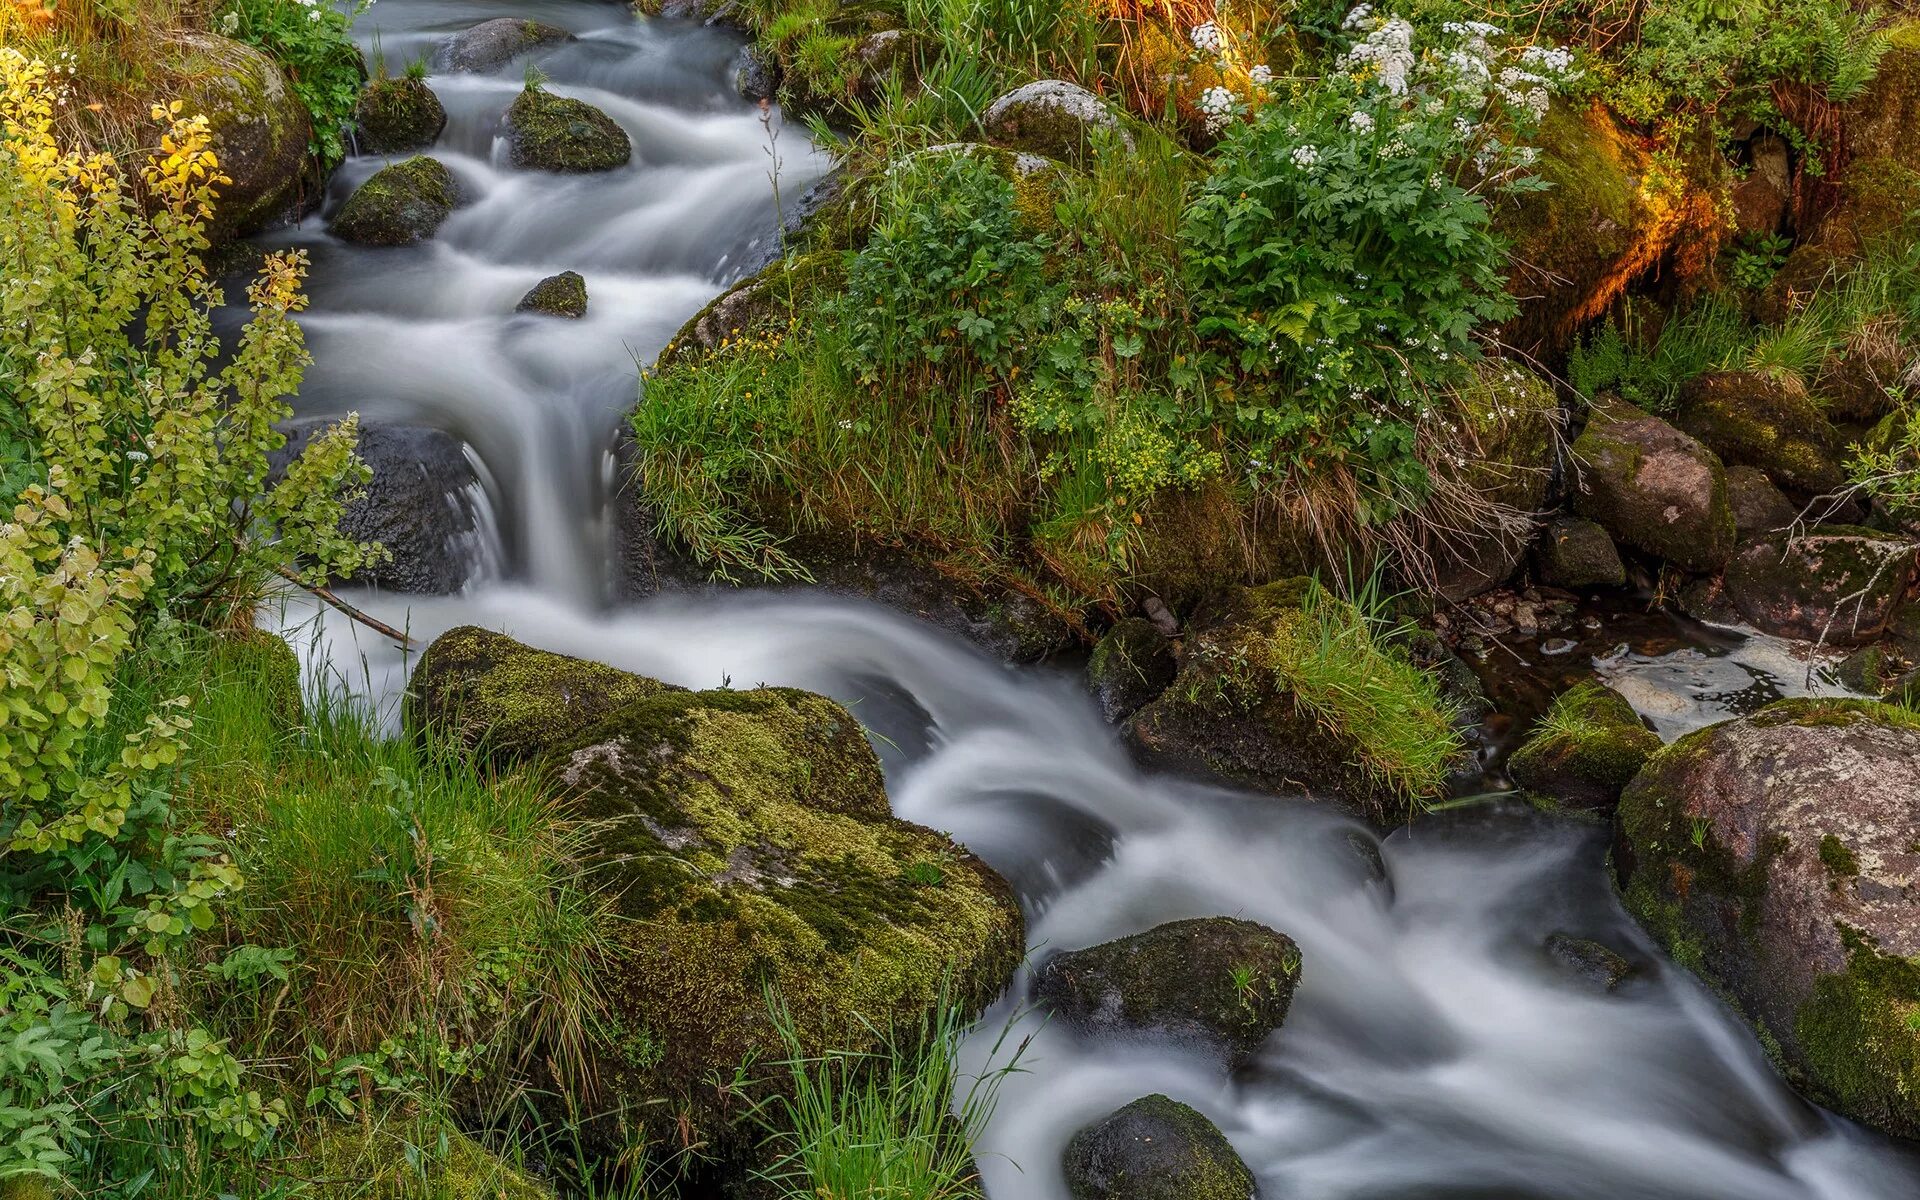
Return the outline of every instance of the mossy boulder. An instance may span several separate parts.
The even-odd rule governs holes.
[[[464,1135],[450,1130],[415,1135],[419,1139],[346,1125],[315,1140],[299,1174],[313,1183],[302,1194],[316,1200],[553,1200],[555,1192],[526,1173],[518,1170]]]
[[[1678,426],[1715,452],[1724,464],[1754,466],[1787,491],[1806,497],[1833,491],[1845,484],[1846,476],[1835,450],[1838,437],[1831,424],[1798,380],[1752,371],[1706,373],[1689,382],[1682,390]]]
[[[303,714],[300,661],[290,645],[278,635],[249,627],[224,630],[213,636],[205,662],[209,680],[216,684],[245,687],[254,694],[260,709],[268,713],[276,726],[287,730],[299,725]]]
[[[1108,131],[1125,139],[1114,112],[1097,96],[1081,86],[1054,78],[1028,82],[993,100],[979,120],[988,142],[1066,162],[1082,162],[1092,151],[1097,131]]]
[[[1598,523],[1570,515],[1561,515],[1548,522],[1535,545],[1535,570],[1541,582],[1551,586],[1575,590],[1597,587],[1617,587],[1625,583],[1625,568],[1612,539]]]
[[[524,89],[508,109],[505,118],[509,162],[518,168],[565,173],[586,173],[610,170],[626,165],[632,158],[632,144],[624,129],[598,108],[578,99],[556,95],[536,86]]]
[[[1660,419],[1615,400],[1596,407],[1589,424],[1570,449],[1575,474],[1574,511],[1602,525],[1617,540],[1689,570],[1714,573],[1724,566],[1733,552],[1735,531],[1722,461],[1704,445]]]
[[[1108,722],[1121,722],[1165,690],[1177,673],[1178,663],[1171,640],[1149,620],[1133,616],[1119,621],[1096,645],[1088,661],[1087,678],[1089,688]]]
[[[1073,1135],[1064,1151],[1062,1165],[1072,1200],[1248,1200],[1256,1192],[1255,1178],[1218,1128],[1201,1113],[1160,1093],[1138,1099]]]
[[[536,21],[501,16],[485,21],[447,39],[436,51],[433,61],[437,69],[455,72],[489,72],[535,50],[575,40],[574,35],[563,29]]]
[[[1457,602],[1504,584],[1522,562],[1533,533],[1535,516],[1543,509],[1553,473],[1561,411],[1551,384],[1528,368],[1510,359],[1484,359],[1455,395],[1458,420],[1452,445],[1460,484],[1480,502],[1492,506],[1487,517],[1433,540],[1431,547],[1441,594]]]
[[[502,764],[538,758],[625,705],[667,689],[671,686],[602,664],[529,647],[501,633],[463,625],[445,632],[428,647],[411,675],[405,706],[406,725],[415,732],[433,731]]]
[[[1713,984],[1768,1036],[1790,1078],[1822,1102],[1898,1136],[1920,1136],[1920,900],[1912,885],[1920,870],[1920,715],[1876,702],[1800,699],[1777,702],[1752,715],[1690,734],[1655,755],[1625,792],[1617,812],[1628,857],[1627,905],[1677,959]]]
[[[181,101],[185,113],[206,115],[221,171],[230,181],[220,187],[208,234],[216,242],[255,232],[294,211],[305,189],[312,126],[309,112],[272,58],[253,46],[207,33],[177,33],[162,43],[172,77],[181,80],[175,92],[159,99]]]
[[[1137,756],[1148,766],[1215,777],[1277,792],[1300,791],[1334,800],[1372,817],[1403,816],[1411,801],[1437,793],[1460,746],[1451,708],[1441,701],[1437,682],[1414,666],[1401,648],[1375,641],[1352,608],[1298,578],[1258,587],[1232,589],[1198,620],[1186,641],[1181,667],[1172,685],[1128,720],[1125,733]]]
[[[1672,172],[1660,169],[1645,141],[1628,130],[1598,102],[1582,105],[1555,101],[1542,122],[1536,142],[1542,151],[1537,174],[1551,186],[1498,203],[1494,210],[1495,227],[1513,241],[1510,291],[1522,301],[1519,314],[1501,329],[1500,340],[1534,353],[1554,353],[1565,348],[1579,329],[1596,319],[1638,278],[1665,260],[1691,222],[1698,229],[1712,220],[1711,210],[1702,213],[1703,197]]]
[[[1290,937],[1254,922],[1224,917],[1210,917],[1170,922],[1138,934],[1048,958],[1035,977],[1034,993],[1061,1021],[1087,1035],[1141,1038],[1192,1046],[1223,1054],[1229,1066],[1245,1065],[1285,1019],[1301,974],[1300,950]]]
[[[1761,470],[1750,466],[1729,466],[1726,471],[1729,504],[1734,518],[1737,538],[1742,545],[1788,529],[1801,511]]]
[[[382,154],[409,152],[429,147],[437,139],[447,123],[447,113],[437,96],[423,80],[407,76],[375,79],[363,90],[355,109],[356,145],[361,153]]]
[[[529,312],[565,318],[577,319],[586,316],[588,296],[584,278],[576,272],[567,271],[542,280],[526,293],[516,306],[516,312]]]
[[[1878,422],[1893,412],[1899,400],[1911,396],[1920,380],[1920,346],[1909,335],[1904,322],[1893,317],[1867,321],[1848,331],[1826,354],[1817,374],[1814,390],[1825,410],[1838,420],[1866,423]]]
[[[603,1099],[643,1122],[684,1112],[703,1133],[718,1101],[710,1082],[746,1061],[775,1062],[787,1055],[768,1013],[769,990],[788,1007],[802,1053],[873,1050],[881,1033],[901,1023],[914,1028],[943,996],[975,1013],[999,993],[1024,954],[1023,918],[1012,892],[997,875],[946,836],[891,816],[877,759],[858,721],[832,700],[790,688],[743,691],[656,690],[575,737],[558,761],[576,815],[596,830],[584,868],[621,920],[619,942],[606,975],[618,1036],[596,1048],[593,1075],[608,1094]]]
[[[1854,645],[1874,640],[1885,631],[1914,578],[1917,546],[1914,540],[1862,527],[1837,525],[1818,527],[1796,536],[1778,535],[1743,547],[1726,571],[1726,594],[1746,620],[1764,632],[1840,645]]]
[[[1859,694],[1884,697],[1902,674],[1902,660],[1882,644],[1868,644],[1855,650],[1833,667],[1834,678],[1844,687]]]
[[[58,1183],[43,1176],[13,1176],[0,1181],[0,1200],[56,1200],[66,1193]]]
[[[1574,686],[1556,698],[1534,735],[1509,758],[1508,770],[1516,785],[1568,807],[1587,810],[1611,809],[1625,787],[1662,744],[1659,736],[1645,726],[1624,696],[1590,679]]]
[[[450,171],[435,158],[417,156],[383,168],[355,189],[334,219],[330,230],[343,240],[367,245],[396,246],[412,244],[430,238],[458,206],[458,188]]]

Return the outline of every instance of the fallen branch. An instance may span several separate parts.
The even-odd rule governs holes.
[[[276,566],[275,571],[283,578],[302,588],[345,615],[393,640],[404,650],[412,650],[414,645],[408,635],[345,601],[327,587],[307,583],[285,566]]]

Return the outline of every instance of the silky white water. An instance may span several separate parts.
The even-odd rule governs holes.
[[[1024,973],[967,1048],[980,1063],[1008,1020],[1035,1037],[979,1150],[992,1200],[1061,1199],[1060,1148],[1077,1128],[1148,1092],[1163,1091],[1210,1114],[1277,1200],[1547,1200],[1712,1197],[1730,1200],[1895,1200],[1920,1196],[1920,1162],[1904,1148],[1805,1105],[1774,1077],[1747,1029],[1655,951],[1618,907],[1606,877],[1604,831],[1490,803],[1418,823],[1384,838],[1334,811],[1300,801],[1234,794],[1138,772],[1068,673],[1008,668],[892,611],[800,593],[662,598],[637,606],[609,606],[611,441],[644,362],[774,236],[773,163],[789,200],[829,166],[793,127],[770,146],[767,125],[729,86],[736,39],[688,24],[639,21],[617,3],[382,0],[358,31],[395,71],[449,33],[498,15],[539,19],[574,30],[582,40],[539,55],[552,89],[598,104],[633,136],[635,163],[605,176],[546,177],[499,166],[497,120],[519,84],[517,64],[492,77],[433,75],[451,121],[434,153],[455,170],[470,200],[429,244],[395,251],[349,248],[326,236],[321,218],[268,239],[312,250],[314,308],[304,319],[317,361],[299,398],[299,412],[439,426],[464,439],[483,466],[498,561],[457,596],[422,598],[355,590],[346,597],[425,643],[444,629],[467,622],[692,687],[786,683],[838,696],[875,732],[898,815],[950,832],[1007,876],[1027,906],[1034,955],[1091,944],[1180,917],[1221,914],[1261,920],[1302,945],[1303,981],[1289,1018],[1253,1068],[1230,1079],[1198,1057],[1131,1044],[1085,1043],[1023,1011]],[[367,629],[301,599],[280,615],[318,686],[349,688],[394,715],[409,657]],[[1552,932],[1599,938],[1646,964],[1641,978],[1600,994],[1563,974],[1541,948]],[[590,314],[578,323],[512,314],[515,301],[538,279],[565,269],[586,276]],[[331,204],[381,164],[355,159],[339,175]]]

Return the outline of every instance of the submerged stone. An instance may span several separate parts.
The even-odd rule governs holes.
[[[1301,973],[1300,950],[1290,937],[1254,922],[1222,916],[1170,922],[1139,934],[1048,958],[1035,977],[1034,995],[1067,1024],[1087,1034],[1133,1036],[1195,1046],[1223,1053],[1230,1066],[1249,1062],[1267,1038],[1284,1022]]]
[[[1158,1093],[1136,1100],[1075,1134],[1065,1149],[1062,1165],[1073,1200],[1246,1200],[1255,1194],[1255,1181],[1250,1171],[1215,1125],[1197,1110]]]
[[[632,153],[631,141],[625,131],[601,110],[578,99],[555,95],[535,86],[524,89],[508,110],[505,118],[509,162],[520,168],[565,173],[585,173],[611,170],[629,163]]]
[[[334,219],[330,231],[345,241],[377,246],[401,246],[429,239],[452,213],[459,199],[454,177],[443,164],[430,157],[417,156],[379,170],[355,190]]]
[[[1600,941],[1559,932],[1548,935],[1544,948],[1549,958],[1571,978],[1598,991],[1612,992],[1641,972],[1639,965]]]
[[[1628,855],[1627,906],[1679,961],[1718,987],[1773,1041],[1790,1079],[1820,1101],[1898,1136],[1920,1135],[1920,899],[1911,885],[1920,870],[1920,717],[1907,710],[1870,702],[1796,698],[1689,735],[1656,754],[1624,793],[1619,810],[1622,843]]]

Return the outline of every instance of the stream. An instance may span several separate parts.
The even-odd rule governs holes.
[[[449,34],[502,14],[548,21],[580,36],[537,57],[552,90],[600,106],[631,134],[634,163],[603,176],[542,175],[505,168],[497,120],[520,86],[519,62],[490,75],[432,75],[451,119],[433,153],[454,172],[468,201],[429,242],[400,250],[351,247],[326,235],[324,218],[382,162],[354,158],[338,173],[321,214],[261,240],[312,253],[312,309],[302,318],[316,359],[298,400],[299,415],[433,426],[460,438],[477,468],[484,511],[467,588],[444,598],[345,588],[344,597],[426,643],[445,628],[470,623],[688,686],[791,684],[841,698],[875,734],[898,815],[952,833],[1003,874],[1024,900],[1035,951],[1082,947],[1188,915],[1244,916],[1291,934],[1303,948],[1303,981],[1284,1030],[1237,1076],[1181,1051],[1087,1043],[1023,1010],[1024,973],[965,1048],[978,1068],[1009,1021],[1034,1040],[978,1149],[991,1200],[1065,1200],[1059,1152],[1075,1130],[1138,1096],[1162,1091],[1209,1114],[1256,1173],[1269,1200],[1909,1200],[1920,1195],[1920,1154],[1805,1103],[1775,1077],[1748,1029],[1688,974],[1669,964],[1621,909],[1608,880],[1606,830],[1493,799],[1424,819],[1384,836],[1328,807],[1140,773],[1068,671],[1003,667],[943,633],[885,609],[801,592],[661,597],[636,606],[611,602],[613,435],[634,398],[637,372],[693,313],[767,252],[777,221],[772,170],[790,198],[829,169],[796,126],[778,140],[731,84],[736,36],[588,0],[383,0],[361,19],[358,36],[396,72]],[[1664,639],[1600,629],[1566,663],[1605,672],[1670,736],[1768,696],[1814,687],[1782,645],[1732,634]],[[393,718],[409,662],[395,647],[331,611],[289,598],[278,622],[304,656],[314,685],[352,689]],[[1543,949],[1554,932],[1600,939],[1641,963],[1639,975],[1611,994],[1571,979]],[[590,313],[578,322],[513,314],[515,301],[539,279],[566,269],[586,276]]]

